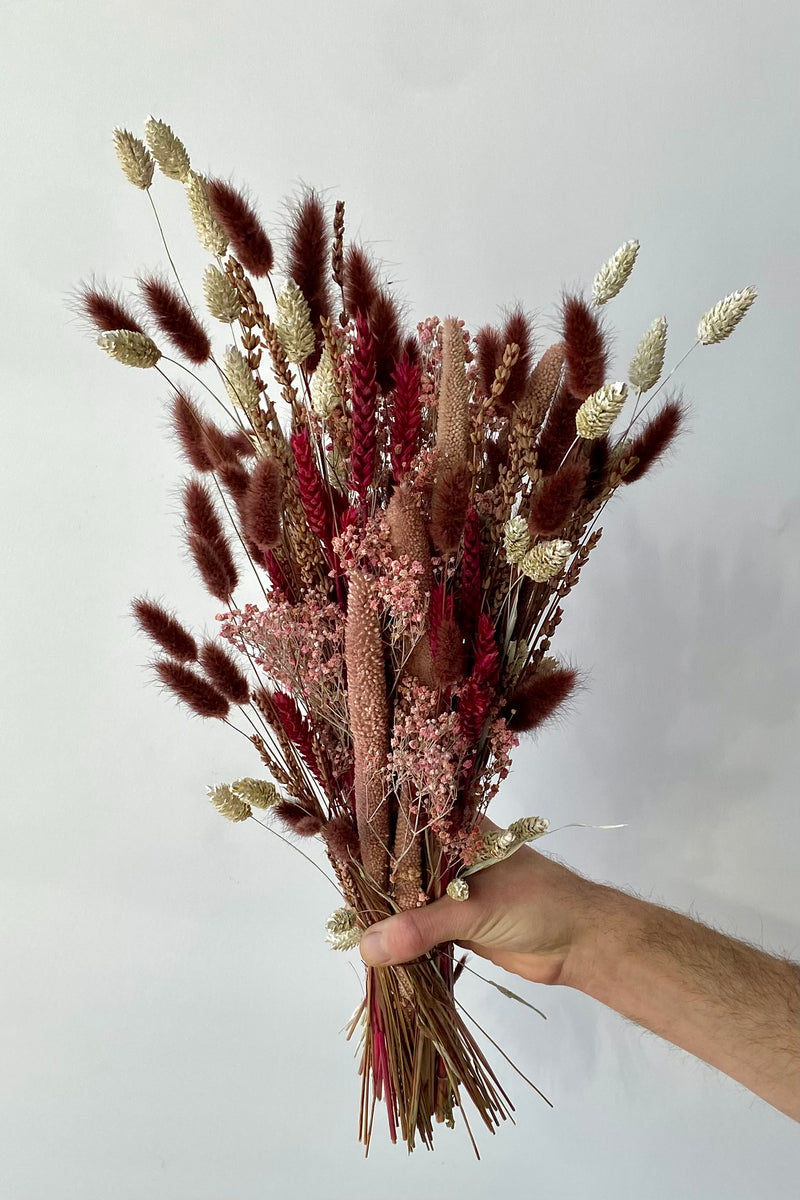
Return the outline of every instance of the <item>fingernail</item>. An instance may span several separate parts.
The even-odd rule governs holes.
[[[388,963],[391,956],[382,931],[376,929],[367,931],[362,935],[359,945],[360,952],[363,960],[370,966],[384,965]]]

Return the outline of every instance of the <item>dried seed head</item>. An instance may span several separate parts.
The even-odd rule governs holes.
[[[241,300],[238,292],[226,275],[213,264],[209,264],[204,274],[203,281],[203,288],[208,310],[215,319],[228,323],[238,319],[241,309]]]
[[[518,842],[531,842],[546,833],[549,827],[548,818],[534,816],[519,819],[509,825],[508,830]]]
[[[168,177],[186,183],[190,170],[190,161],[185,146],[169,126],[162,121],[150,116],[145,123],[145,136],[147,144],[161,171]]]
[[[152,368],[160,359],[161,353],[148,335],[125,329],[105,332],[98,335],[97,344],[116,360],[126,365],[141,368]]]
[[[115,126],[113,133],[116,154],[126,178],[135,186],[146,191],[151,186],[154,172],[154,162],[147,148],[142,141],[126,130]]]
[[[227,393],[233,404],[241,408],[248,414],[258,409],[259,399],[259,390],[246,359],[236,348],[231,346],[226,349],[224,360],[225,385]]]
[[[524,555],[519,563],[520,570],[526,575],[537,582],[544,582],[558,575],[563,569],[572,551],[571,542],[560,539],[538,543]]]
[[[236,781],[230,785],[236,797],[253,807],[266,810],[275,804],[280,802],[282,798],[274,784],[270,781],[246,777]]]
[[[252,815],[250,805],[235,794],[231,786],[227,784],[221,784],[214,787],[208,787],[207,792],[212,803],[221,815],[232,821],[243,821]]]
[[[310,388],[312,404],[316,413],[323,419],[328,418],[337,406],[341,403],[336,384],[335,374],[328,344],[326,342],[319,363],[311,379]]]
[[[209,201],[206,181],[203,175],[190,169],[185,182],[185,189],[190,212],[198,238],[205,249],[215,255],[224,255],[228,247],[228,237],[214,216]]]
[[[623,382],[614,382],[603,386],[588,397],[577,411],[575,421],[578,436],[590,440],[601,436],[608,431],[621,410],[627,397],[627,385]]]
[[[326,921],[327,941],[333,949],[344,950],[353,948],[359,944],[362,932],[356,923],[356,915],[353,909],[346,907],[341,907],[333,912]]]
[[[593,284],[593,297],[595,304],[602,305],[617,295],[624,285],[631,273],[638,253],[640,243],[635,238],[624,243],[616,252],[601,268],[595,277]]]
[[[519,564],[524,556],[530,550],[530,538],[528,524],[525,518],[521,516],[511,518],[504,526],[504,542],[506,555],[509,561]]]
[[[469,897],[469,886],[466,879],[456,877],[448,885],[446,891],[447,895],[452,899],[456,901],[466,901]]]
[[[704,345],[714,344],[722,341],[730,335],[753,303],[757,295],[755,287],[749,286],[742,290],[729,294],[704,314],[698,325],[697,338]]]
[[[294,280],[289,279],[278,297],[276,311],[276,326],[279,339],[289,361],[296,365],[305,361],[314,350],[316,341],[315,333],[311,323],[309,306],[299,287]]]
[[[632,386],[643,392],[650,390],[659,379],[663,368],[667,335],[667,321],[665,316],[656,317],[647,332],[643,335],[638,344],[628,372],[629,381]]]
[[[478,861],[484,861],[488,859],[501,859],[507,856],[517,841],[513,833],[508,830],[490,830],[483,834],[482,847]]]

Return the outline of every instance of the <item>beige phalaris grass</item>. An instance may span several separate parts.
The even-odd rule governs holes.
[[[697,338],[704,345],[716,344],[726,339],[733,331],[757,297],[757,292],[754,286],[748,286],[743,289],[727,295],[702,316],[697,328]]]
[[[549,828],[549,821],[546,817],[533,816],[521,818],[513,822],[508,826],[508,830],[517,841],[524,843],[534,840],[546,833]]]
[[[224,358],[225,386],[229,397],[233,403],[249,414],[254,412],[258,409],[259,401],[259,390],[246,359],[235,347],[230,346],[226,350]]]
[[[358,945],[361,939],[362,930],[356,923],[356,915],[353,909],[346,905],[335,910],[326,920],[327,941],[334,950],[348,950]]]
[[[641,392],[647,392],[658,382],[663,368],[667,336],[667,319],[664,315],[656,317],[639,342],[629,367],[628,376],[630,384]]]
[[[189,208],[198,238],[205,249],[215,255],[221,256],[228,250],[228,237],[214,216],[209,202],[205,176],[190,169],[184,184]]]
[[[571,542],[561,539],[539,542],[523,556],[518,565],[523,573],[537,582],[546,582],[560,573],[563,569],[572,551]]]
[[[608,431],[621,410],[627,397],[627,386],[623,381],[605,384],[586,399],[576,413],[576,428],[579,436],[589,440],[596,439]]]
[[[141,368],[154,367],[161,357],[161,353],[156,345],[148,335],[131,330],[122,329],[100,333],[97,338],[97,344],[111,357],[125,365]]]
[[[152,183],[155,165],[152,156],[143,142],[127,130],[115,126],[113,133],[116,154],[126,178],[135,186],[143,190],[148,190]]]
[[[283,798],[274,784],[266,780],[246,777],[233,782],[230,786],[235,796],[252,807],[266,810],[280,802]]]
[[[315,349],[315,334],[311,323],[309,306],[300,288],[293,279],[288,279],[277,300],[275,322],[279,339],[289,362],[299,366]]]
[[[211,802],[220,814],[231,821],[243,821],[252,815],[250,805],[237,796],[229,784],[220,784],[207,789]]]
[[[456,877],[447,885],[446,892],[447,896],[454,900],[461,902],[466,901],[469,897],[470,892],[469,885],[465,879],[461,877]]]
[[[640,244],[636,238],[625,242],[607,262],[599,270],[593,282],[593,297],[595,304],[600,305],[615,297],[620,291],[631,274],[638,252]]]
[[[167,124],[151,115],[145,123],[145,138],[149,149],[163,174],[182,183],[186,182],[191,168],[189,156],[184,144]]]
[[[319,363],[311,378],[310,389],[312,405],[315,411],[321,418],[325,419],[331,415],[341,402],[336,382],[334,368],[330,353],[329,345],[326,341]]]
[[[527,520],[521,516],[516,516],[509,519],[504,526],[504,543],[506,555],[509,561],[519,564],[524,556],[530,549],[530,537]]]
[[[205,271],[202,284],[208,310],[211,315],[216,319],[226,323],[230,323],[238,319],[242,309],[241,298],[238,291],[233,285],[227,275],[214,264],[209,264]]]

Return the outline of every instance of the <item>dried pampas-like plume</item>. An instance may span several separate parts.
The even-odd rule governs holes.
[[[189,156],[184,144],[175,134],[169,125],[149,115],[145,125],[145,138],[148,146],[162,173],[175,180],[185,183],[191,167]]]
[[[464,334],[460,323],[455,318],[447,317],[442,326],[442,368],[438,402],[436,444],[441,456],[442,463],[454,466],[468,462],[470,447],[469,414],[469,387],[466,375]]]
[[[159,329],[186,358],[198,365],[205,363],[211,357],[211,344],[208,334],[184,299],[175,288],[153,273],[139,279],[139,285],[147,305]]]
[[[279,543],[281,532],[281,521],[283,478],[281,466],[274,457],[265,455],[259,458],[251,476],[247,494],[243,506],[244,527],[247,534],[262,549],[271,549]]]
[[[622,478],[626,484],[641,478],[652,465],[660,459],[673,441],[679,431],[684,415],[684,407],[679,399],[671,399],[665,403],[659,412],[648,421],[637,435],[631,439],[626,448],[626,455],[635,457],[639,460]]]
[[[272,244],[253,206],[241,191],[221,179],[213,178],[207,181],[207,194],[211,210],[216,220],[227,236],[232,251],[246,271],[257,277],[266,276],[273,270],[274,254]]]
[[[602,305],[617,295],[625,284],[631,273],[636,260],[640,243],[636,238],[625,242],[607,262],[600,269],[593,282],[593,298],[596,305]]]
[[[113,135],[116,154],[125,176],[133,185],[142,190],[147,190],[152,184],[155,164],[145,144],[128,131],[115,126]]]
[[[140,627],[172,658],[179,661],[193,661],[197,659],[198,649],[195,639],[183,625],[162,606],[155,602],[142,598],[136,598],[132,603],[133,612]]]
[[[388,850],[390,826],[387,798],[385,794],[384,775],[388,752],[388,713],[384,656],[379,615],[371,609],[369,583],[362,573],[354,572],[350,578],[345,637],[348,712],[353,735],[355,766],[355,797],[356,817],[364,867],[379,888],[386,890],[388,883],[389,861]]]
[[[726,339],[733,331],[758,296],[755,287],[749,286],[742,290],[729,294],[703,315],[698,325],[697,336],[698,341],[705,345],[716,344]]]
[[[209,314],[216,319],[226,323],[230,323],[238,319],[241,312],[241,299],[239,293],[227,276],[213,264],[209,264],[204,274],[203,281],[203,289]]]
[[[229,711],[229,702],[217,689],[187,666],[171,660],[157,660],[154,665],[163,683],[185,703],[196,714],[205,718],[226,718]]]
[[[640,339],[628,371],[629,382],[642,393],[651,389],[660,377],[664,361],[667,336],[667,321],[664,315],[655,318],[650,327]]]
[[[295,280],[289,279],[278,297],[276,308],[276,327],[279,339],[289,362],[298,365],[302,363],[313,353],[315,346],[315,334],[311,324],[309,306]]]
[[[100,333],[97,338],[97,344],[111,357],[125,365],[144,369],[154,367],[161,357],[161,353],[153,341],[148,335],[125,329]]]
[[[627,385],[623,382],[615,382],[604,385],[585,400],[576,413],[576,428],[579,437],[592,440],[608,432],[623,406],[627,397]]]
[[[329,288],[330,233],[323,203],[314,189],[307,189],[306,193],[291,215],[289,235],[288,274],[299,287],[309,306],[311,322],[316,336],[316,348],[306,361],[305,366],[310,371],[316,368],[322,350],[323,340],[320,321],[322,316],[331,317],[331,304]]]
[[[230,654],[224,647],[213,641],[207,639],[200,648],[199,661],[210,681],[230,702],[239,705],[246,704],[250,697],[250,689],[248,681]]]
[[[545,477],[537,491],[532,496],[528,518],[528,530],[532,539],[538,536],[549,537],[560,531],[577,507],[583,496],[587,473],[587,464],[580,462],[567,462],[555,474]]]
[[[184,185],[191,217],[199,240],[205,249],[216,256],[224,256],[228,247],[228,237],[216,218],[211,208],[208,192],[207,181],[203,175],[190,169]]]
[[[529,732],[536,729],[553,716],[573,691],[577,683],[578,675],[574,669],[560,667],[554,659],[544,659],[543,667],[514,691],[507,702],[507,720],[509,728],[515,732]]]
[[[471,475],[468,463],[464,462],[444,463],[437,473],[431,496],[431,537],[435,547],[443,554],[456,550],[463,532],[470,500],[471,482]]]
[[[598,315],[580,296],[569,295],[563,300],[562,317],[563,338],[565,346],[566,386],[570,393],[583,401],[602,386],[607,376],[607,366],[608,356],[605,343],[605,335]]]

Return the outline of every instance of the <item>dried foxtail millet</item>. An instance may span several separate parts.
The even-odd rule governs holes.
[[[282,290],[277,301],[275,322],[279,339],[289,362],[299,365],[315,350],[315,334],[311,323],[309,306],[300,288],[293,279],[289,279]]]
[[[602,305],[618,294],[631,274],[638,252],[640,244],[636,238],[625,242],[607,262],[599,270],[593,282],[593,297],[595,304]]]
[[[663,368],[667,336],[667,320],[665,316],[658,316],[652,323],[639,342],[629,367],[628,376],[630,384],[642,393],[648,391],[658,382]]]
[[[145,123],[145,137],[149,149],[163,174],[184,184],[188,178],[190,170],[190,162],[188,153],[183,143],[166,123],[150,116]]]
[[[241,299],[238,291],[231,282],[227,275],[214,264],[209,264],[203,276],[203,289],[209,314],[216,319],[226,323],[230,323],[238,319],[241,312]]]
[[[161,357],[161,353],[149,335],[130,330],[121,329],[102,333],[97,336],[97,344],[111,357],[125,365],[141,368],[154,367]]]
[[[221,256],[227,251],[228,245],[227,235],[214,216],[209,201],[205,176],[190,169],[184,184],[190,213],[199,239],[204,248],[214,255]]]
[[[135,186],[143,190],[148,190],[152,183],[155,165],[153,159],[144,143],[127,130],[116,127],[113,133],[116,154],[126,178]]]
[[[578,436],[590,440],[596,439],[608,431],[624,405],[627,395],[627,385],[623,382],[615,382],[604,385],[588,397],[577,411],[575,420]]]
[[[703,315],[698,325],[697,338],[704,346],[724,341],[733,331],[757,297],[757,291],[752,285],[725,297]]]
[[[544,582],[558,575],[563,569],[572,551],[572,545],[568,540],[556,539],[549,541],[541,542],[537,544],[525,554],[519,563],[520,570],[536,582]]]
[[[237,796],[229,784],[220,784],[207,789],[210,800],[219,813],[227,819],[233,821],[243,821],[252,815],[250,805]]]

